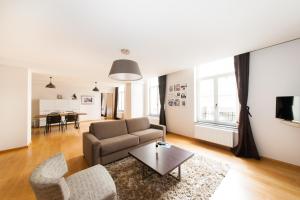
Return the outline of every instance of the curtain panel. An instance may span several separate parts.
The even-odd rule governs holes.
[[[115,87],[115,93],[114,98],[115,96],[114,101],[114,106],[113,117],[114,119],[118,119],[117,114],[118,100],[118,87]]]
[[[238,55],[234,57],[234,61],[235,73],[237,85],[239,102],[241,107],[240,108],[239,118],[238,131],[238,142],[237,146],[233,148],[233,151],[236,156],[241,157],[260,159],[256,145],[254,140],[250,123],[249,116],[252,117],[249,111],[251,109],[247,105],[248,96],[249,78],[249,61],[250,53],[243,53],[245,54]]]
[[[159,76],[158,78],[159,88],[160,104],[160,111],[159,120],[159,124],[167,126],[166,125],[165,107],[164,109],[165,102],[166,90],[166,85],[167,75],[162,75],[164,76]]]

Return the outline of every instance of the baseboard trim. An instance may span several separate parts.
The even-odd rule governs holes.
[[[19,147],[12,148],[4,150],[1,150],[0,153],[1,154],[9,152],[18,150],[22,149],[27,148],[31,145],[29,143],[28,145]]]
[[[290,163],[285,162],[278,160],[263,156],[260,157],[264,160],[267,160],[272,162],[279,163],[283,165],[287,165],[286,166],[300,170],[300,166]]]

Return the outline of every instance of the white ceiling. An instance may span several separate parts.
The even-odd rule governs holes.
[[[300,37],[300,0],[294,0],[164,0],[34,0],[0,0],[0,64],[28,67],[32,68],[33,72],[65,76],[71,76],[94,81],[112,83],[107,76],[113,60],[125,57],[119,53],[121,48],[127,48],[131,50],[131,54],[127,58],[136,60],[139,64],[142,72],[145,77],[160,75],[176,71],[216,59],[234,55]]]

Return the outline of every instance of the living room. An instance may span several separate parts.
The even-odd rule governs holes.
[[[0,91],[2,95],[1,105],[0,164],[0,199],[203,199],[300,199],[300,77],[300,2],[295,0],[288,2],[279,0],[251,1],[167,1],[163,2],[131,1],[38,1],[0,1]]]

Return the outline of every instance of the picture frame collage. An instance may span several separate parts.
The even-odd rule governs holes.
[[[185,107],[187,102],[187,83],[182,84],[176,83],[178,84],[173,84],[168,87],[168,106],[173,106],[178,107],[180,106]]]

